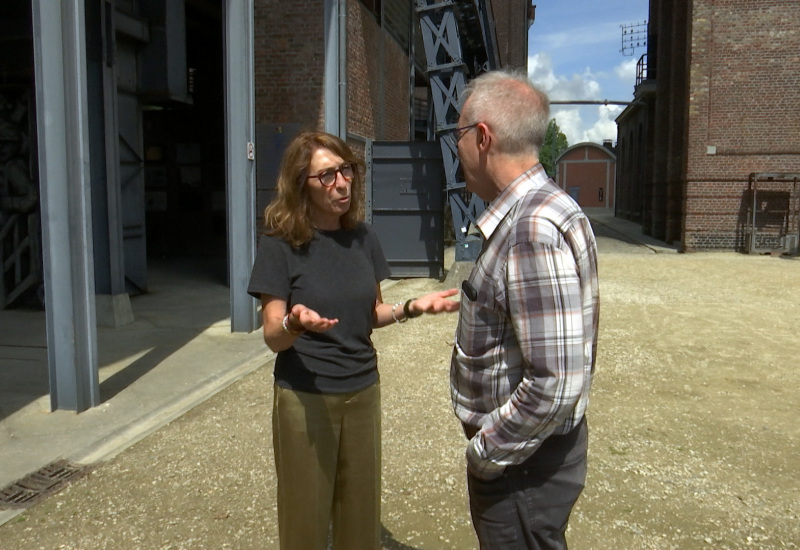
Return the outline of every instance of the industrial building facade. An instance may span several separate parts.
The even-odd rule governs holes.
[[[489,38],[497,65],[525,68],[531,0],[450,2],[393,0],[66,0],[56,3],[39,0],[6,0],[0,4],[0,138],[2,142],[2,308],[45,306],[52,408],[83,410],[99,403],[96,325],[119,326],[132,321],[131,297],[147,291],[148,263],[154,258],[200,257],[230,285],[231,330],[250,331],[257,327],[256,303],[244,292],[255,253],[258,216],[270,197],[282,151],[293,135],[302,130],[323,130],[342,136],[361,153],[369,140],[436,139],[427,62],[422,43],[419,12],[444,8],[458,15],[479,11],[480,29],[462,27],[458,40],[468,48]]]
[[[763,2],[727,0],[697,0],[687,3],[674,0],[651,0],[647,52],[639,62],[634,102],[618,117],[618,170],[616,215],[642,224],[644,232],[670,243],[678,243],[683,251],[725,250],[797,253],[800,154],[800,5],[792,0]]]

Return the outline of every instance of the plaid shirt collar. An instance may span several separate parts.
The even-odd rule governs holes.
[[[484,239],[488,240],[506,215],[520,199],[533,189],[540,187],[549,180],[542,164],[536,164],[513,181],[491,202],[475,223],[483,235]]]

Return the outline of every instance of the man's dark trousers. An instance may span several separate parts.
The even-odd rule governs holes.
[[[567,434],[548,438],[532,456],[522,464],[506,468],[502,476],[486,482],[468,473],[468,484],[472,519],[482,550],[566,550],[567,546],[564,535],[571,510],[584,488],[587,466],[587,449],[588,429],[585,417],[578,426]]]

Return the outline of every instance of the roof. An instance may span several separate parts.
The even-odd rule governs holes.
[[[580,148],[594,148],[603,152],[612,160],[616,161],[616,154],[612,151],[603,145],[592,142],[582,142],[571,146],[561,153],[555,161],[556,164],[559,163],[564,156],[573,151]]]

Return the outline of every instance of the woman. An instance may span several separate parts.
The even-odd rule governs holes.
[[[428,313],[457,311],[459,302],[447,299],[458,292],[455,288],[392,305],[382,302],[379,282],[389,276],[389,269],[374,230],[359,219],[364,191],[357,158],[342,139],[325,133],[302,133],[291,142],[284,155],[278,180],[277,196],[265,211],[265,235],[261,238],[248,292],[262,301],[263,335],[268,346],[276,353],[273,417],[273,441],[278,487],[278,512],[281,549],[326,549],[330,523],[335,549],[380,549],[380,419],[380,393],[377,359],[370,337],[372,329]]]

